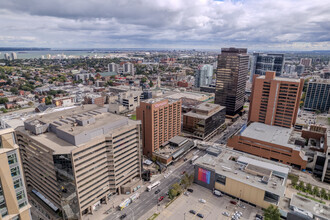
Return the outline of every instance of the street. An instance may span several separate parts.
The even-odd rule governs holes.
[[[227,127],[227,128],[222,134],[219,139],[213,142],[215,143],[222,144],[226,144],[229,137],[230,137],[240,129],[241,129],[242,126],[247,123],[247,114],[246,114],[242,117],[241,117],[235,122],[230,126]]]
[[[184,170],[189,174],[193,174],[194,167],[188,160],[185,162],[176,169],[172,171],[172,173],[166,178],[160,179],[161,184],[150,192],[145,191],[141,193],[140,198],[121,211],[117,211],[112,212],[109,216],[104,219],[109,220],[119,219],[119,217],[125,213],[128,216],[124,219],[132,220],[136,220],[140,218],[150,210],[158,205],[158,199],[161,195],[167,198],[166,194],[168,191],[171,185],[175,183],[180,181],[181,175]],[[198,154],[200,156],[206,153],[202,151],[199,151]],[[155,191],[158,189],[162,190],[157,194],[155,194]],[[171,167],[167,168],[171,170]],[[166,201],[162,201],[162,203]]]

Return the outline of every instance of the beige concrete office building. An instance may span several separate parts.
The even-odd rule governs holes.
[[[14,130],[10,128],[0,129],[0,220],[27,220],[31,219],[30,212],[30,206],[27,200],[27,195],[24,181],[23,172],[21,165],[21,161],[19,153],[19,148],[17,144],[15,139]]]
[[[135,181],[136,177],[141,178],[141,162],[140,123],[121,116],[109,113],[106,108],[93,105],[85,105],[36,117],[25,122],[24,126],[16,129],[18,142],[21,151],[28,192],[35,203],[43,207],[46,214],[54,218],[61,215],[65,219],[81,219],[84,214],[91,213],[102,203],[107,203],[110,196],[116,193],[120,193],[124,184],[131,184]]]
[[[195,162],[195,169],[194,182],[197,184],[212,190],[217,190],[234,198],[257,207],[267,208],[272,205],[278,206],[281,198],[283,198],[286,188],[286,181],[291,168],[286,165],[250,155],[230,149],[216,149],[221,152],[216,156],[209,154],[199,158]]]

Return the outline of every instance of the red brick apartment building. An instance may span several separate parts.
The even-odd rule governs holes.
[[[270,125],[285,127],[289,128],[295,124],[299,107],[299,103],[304,83],[304,79],[295,79],[276,77],[276,72],[272,71],[268,71],[265,76],[261,76],[255,75],[253,81],[252,91],[250,103],[249,116],[249,122],[257,122],[264,123]]]
[[[169,140],[173,137],[181,133],[181,100],[177,100],[167,99],[157,98],[159,99],[150,99],[146,101],[140,103],[140,106],[136,110],[137,116],[137,120],[141,120],[142,124],[142,134],[143,150],[143,154],[147,156],[151,156],[153,152],[159,148],[163,143]]]

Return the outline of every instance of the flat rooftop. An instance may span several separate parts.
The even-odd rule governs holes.
[[[167,100],[168,100],[168,104],[170,104],[178,101],[178,99],[166,98],[151,98],[153,99],[149,99],[141,101],[142,102],[146,103],[153,104]]]
[[[281,164],[264,159],[226,148],[223,148],[219,156],[215,156],[207,154],[197,159],[195,164],[214,171],[227,177],[246,184],[278,195],[283,196],[286,188],[285,184],[288,173],[290,171],[290,167],[286,165]],[[263,178],[257,175],[251,173],[249,170],[269,175],[271,176],[267,176],[267,183],[261,181]],[[277,171],[281,170],[281,172]]]
[[[279,145],[298,150],[302,149],[300,147],[289,143],[292,132],[292,129],[277,126],[273,126],[257,122],[253,122],[242,132],[241,136],[250,138]]]
[[[301,210],[299,211],[306,211],[311,213],[316,216],[322,217],[325,219],[330,219],[330,207],[324,204],[322,204],[304,197],[294,194],[292,197],[290,204],[291,207],[295,207],[299,209]]]
[[[225,108],[226,107],[215,104],[205,102],[193,107],[192,111],[189,112],[184,114],[186,116],[202,119],[206,119],[210,117],[216,113],[225,109]],[[199,111],[199,112],[196,112],[196,110]],[[203,112],[202,114],[201,112],[202,110]]]
[[[299,83],[300,81],[300,79],[298,78],[290,78],[280,77],[276,77],[272,80],[282,81],[293,82]],[[262,79],[265,79],[265,75],[263,75],[256,78]]]
[[[107,135],[113,132],[117,132],[122,128],[130,125],[134,125],[141,122],[130,120],[126,117],[109,113],[106,108],[95,105],[85,105],[60,111],[38,116],[25,121],[23,126],[17,128],[17,130],[23,133],[50,148],[56,153],[66,153],[70,152],[77,147],[87,143],[95,138]]]
[[[202,103],[196,106],[195,109],[203,111],[212,111],[212,110],[220,107],[220,109],[224,109],[226,107],[222,106],[221,106],[217,104],[209,103],[205,102],[203,103]]]
[[[208,93],[203,93],[185,92],[168,92],[163,95],[164,98],[180,99],[183,98],[187,98],[196,100],[200,101],[204,101],[214,96],[214,94]]]

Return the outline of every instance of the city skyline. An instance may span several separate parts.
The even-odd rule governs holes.
[[[150,1],[146,0],[137,2],[123,1],[119,2],[103,2],[99,1],[87,2],[83,4],[72,1],[64,3],[60,0],[45,4],[41,4],[38,0],[24,1],[18,1],[11,2],[0,1],[0,27],[3,31],[0,37],[0,47],[41,47],[64,48],[157,48],[218,49],[231,46],[252,48],[250,50],[329,50],[329,20],[327,13],[330,9],[327,1],[278,1],[274,2],[264,1],[214,1],[210,0],[196,1]]]

